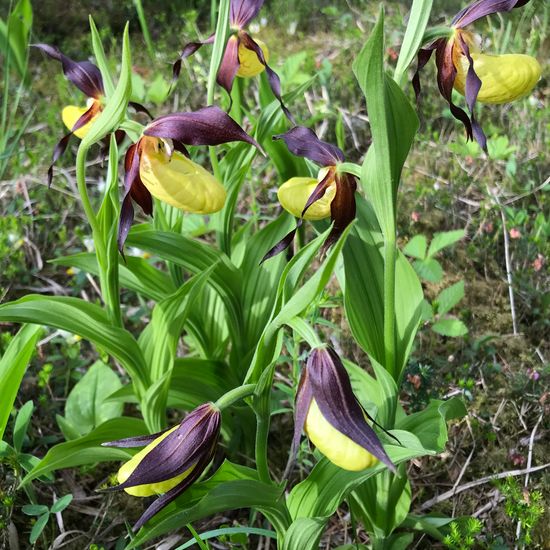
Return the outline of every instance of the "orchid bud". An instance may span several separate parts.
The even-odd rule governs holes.
[[[367,421],[366,414],[353,393],[349,377],[341,361],[335,351],[329,347],[321,347],[313,350],[303,371],[296,398],[295,429],[293,447],[297,449],[302,428],[310,440],[331,462],[345,470],[360,471],[373,466],[380,460],[395,473],[395,467],[385,451],[378,437]]]
[[[147,446],[121,467],[117,475],[119,485],[109,490],[124,490],[131,495],[139,497],[162,495],[150,505],[135,525],[134,530],[138,529],[154,515],[182,493],[197,480],[213,458],[220,431],[221,413],[211,402],[198,407],[188,414],[179,425],[163,432],[151,435],[124,439],[102,444],[108,446],[128,448],[146,445]]]

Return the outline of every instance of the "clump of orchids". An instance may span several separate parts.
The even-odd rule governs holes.
[[[303,430],[313,445],[334,464],[345,470],[357,472],[371,468],[380,461],[395,473],[395,466],[387,454],[378,436],[368,422],[368,416],[353,393],[349,375],[335,351],[327,346],[321,346],[312,350],[302,372],[296,397],[294,434],[292,448],[292,457],[299,447],[301,434]],[[132,496],[145,497],[160,495],[147,509],[133,527],[138,529],[157,513],[185,491],[201,476],[213,460],[221,428],[221,404],[206,403],[191,411],[180,424],[159,433],[103,443],[104,446],[126,448],[145,447],[119,468],[117,475],[118,485],[107,490],[123,490]]]
[[[537,60],[531,56],[522,54],[507,54],[497,55],[483,53],[481,45],[481,38],[465,28],[487,15],[505,12],[524,6],[530,0],[477,0],[459,12],[452,20],[449,35],[436,40],[418,51],[418,67],[413,79],[413,85],[418,98],[420,91],[419,71],[428,63],[434,50],[436,55],[437,75],[438,86],[441,94],[447,101],[453,116],[462,122],[469,139],[475,138],[481,147],[486,151],[486,136],[476,119],[474,110],[477,101],[490,104],[499,104],[512,102],[529,94],[540,78],[541,68]],[[452,99],[453,88],[465,97],[470,115],[455,104]]]
[[[231,142],[244,142],[263,152],[261,146],[234,120],[217,106],[211,105],[195,111],[173,113],[155,118],[135,133],[125,155],[124,189],[120,213],[115,215],[114,231],[118,223],[118,248],[121,253],[133,222],[135,203],[148,215],[153,215],[154,199],[186,212],[210,214],[220,211],[226,204],[226,189],[216,176],[190,158],[188,146],[215,146]],[[298,219],[295,227],[265,254],[264,260],[273,257],[290,246],[303,220],[330,219],[332,225],[323,246],[324,251],[337,242],[356,217],[357,176],[346,171],[343,151],[331,143],[320,140],[312,130],[296,124],[281,99],[281,88],[278,76],[268,65],[269,53],[264,43],[251,37],[246,28],[262,7],[264,0],[232,0],[230,4],[231,35],[227,41],[217,76],[218,83],[230,94],[236,77],[253,77],[265,70],[273,93],[293,126],[289,131],[272,137],[284,142],[289,152],[317,164],[320,168],[316,177],[294,176],[280,186],[277,195],[281,206]],[[483,53],[478,38],[465,28],[482,17],[525,5],[528,0],[478,0],[457,14],[448,33],[418,51],[419,71],[436,51],[439,90],[449,104],[452,114],[464,124],[469,138],[475,138],[485,149],[486,139],[474,113],[475,102],[502,103],[514,100],[530,92],[540,76],[540,67],[534,58],[518,54],[495,56]],[[311,351],[301,374],[295,401],[294,427],[290,465],[298,449],[302,433],[333,464],[346,471],[361,472],[376,467],[388,474],[397,470],[374,428],[378,425],[366,412],[353,392],[349,374],[335,351],[328,346],[318,346]],[[217,401],[203,404],[186,415],[178,425],[152,435],[126,438],[103,444],[123,448],[143,447],[117,473],[118,485],[110,490],[123,490],[136,497],[158,496],[133,527],[138,529],[198,480],[215,461],[222,424],[221,410],[230,404],[227,397],[236,388]],[[47,176],[51,182],[53,165],[66,148],[72,135],[83,139],[105,108],[105,94],[100,69],[88,61],[73,61],[51,45],[39,44],[38,48],[62,64],[63,72],[88,98],[87,107],[69,106],[62,111],[62,120],[70,131],[56,146]],[[215,34],[203,41],[187,43],[173,69],[174,80],[178,77],[182,62],[205,44],[214,43]],[[454,88],[466,97],[469,114],[454,104],[451,97]],[[388,332],[395,348],[395,328],[388,322]],[[395,279],[384,291],[395,298]],[[420,92],[418,71],[412,79],[416,92]],[[239,399],[253,395],[257,384],[248,393],[236,393]],[[142,105],[129,103],[137,111],[149,114]],[[118,253],[113,240],[114,265],[118,265]],[[119,141],[125,136],[120,130],[114,129]]]

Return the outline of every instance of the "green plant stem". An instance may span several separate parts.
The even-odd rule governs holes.
[[[134,0],[134,5],[135,5],[139,21],[143,36],[145,41],[148,54],[150,58],[153,63],[155,62],[155,53],[146,18],[141,0]]]
[[[256,412],[257,421],[257,425],[255,445],[255,450],[256,466],[260,480],[267,483],[272,483],[271,477],[269,471],[267,456],[268,456],[268,438],[270,423],[270,411],[268,410],[263,413]]]
[[[229,22],[230,0],[222,0],[220,1],[216,27],[216,36],[213,48],[213,53],[210,64],[207,88],[207,104],[212,105],[214,101],[214,94],[217,74],[221,61],[229,28]],[[221,179],[218,159],[215,152],[215,148],[211,146],[209,149],[209,154],[214,176],[219,180]],[[212,6],[215,4],[212,1]]]
[[[222,410],[230,406],[241,399],[252,395],[256,389],[256,384],[246,384],[231,390],[218,399],[215,404],[220,410]]]
[[[76,174],[77,186],[84,211],[92,230],[92,234],[96,248],[96,252],[103,254],[104,248],[103,239],[100,239],[101,233],[97,218],[90,201],[86,186],[86,166],[85,166],[88,148],[81,145],[78,150],[76,160]]]
[[[232,106],[230,114],[239,125],[242,125],[242,80],[236,77],[233,87],[231,96],[232,100]]]
[[[385,264],[384,273],[384,336],[385,358],[385,368],[395,380],[399,373],[396,372],[395,349],[396,349],[395,328],[395,281],[396,259],[396,244],[395,237],[386,239],[384,249]]]
[[[109,275],[104,267],[107,265],[108,255],[105,239],[96,215],[90,201],[86,185],[86,166],[85,166],[88,148],[81,144],[78,150],[76,160],[76,174],[77,186],[84,211],[90,225],[92,233],[100,275],[99,275],[101,295],[111,321],[115,326],[122,326],[122,321],[119,304],[119,296],[112,296],[110,290]]]

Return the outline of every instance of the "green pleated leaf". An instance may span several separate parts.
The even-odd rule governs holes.
[[[197,298],[200,294],[205,284],[216,268],[215,264],[203,272],[194,276],[184,284],[173,294],[156,304],[152,312],[151,321],[141,334],[138,342],[143,351],[145,360],[149,367],[150,378],[153,384],[147,391],[143,406],[143,413],[145,421],[152,432],[161,430],[164,426],[167,399],[170,379],[179,340],[186,320]]]
[[[373,361],[381,365],[385,363],[384,350],[384,274],[383,237],[378,229],[372,210],[366,202],[360,198],[357,202],[357,222],[348,239],[344,249],[345,282],[344,286],[344,301],[346,312],[352,333],[359,344],[369,355]],[[396,266],[396,310],[396,367],[398,372],[404,368],[408,359],[420,321],[422,309],[423,291],[417,275],[406,258],[398,251]]]
[[[282,488],[258,481],[257,474],[254,470],[225,461],[213,476],[206,481],[195,484],[180,497],[156,514],[138,533],[127,548],[132,549],[151,539],[180,528],[184,525],[214,514],[240,508],[249,508],[253,507],[261,511],[267,517],[278,532],[282,533],[290,522],[286,509],[281,501]]]
[[[292,217],[283,215],[253,234],[247,241],[243,260],[239,267],[243,278],[243,312],[245,316],[245,329],[248,347],[253,347],[257,342],[272,312],[276,298],[276,294],[273,290],[277,287],[282,273],[287,263],[283,253],[261,264],[260,263],[264,254],[274,243],[280,241],[291,229],[294,223]]]
[[[110,325],[104,311],[98,306],[80,299],[67,297],[28,295],[18,300],[0,305],[0,321],[41,324],[61,329],[80,336],[90,341],[115,358],[122,364],[132,378],[139,391],[144,388],[148,379],[147,367],[136,341],[128,331]]]
[[[218,294],[209,286],[205,286],[198,299],[195,306],[190,312],[185,325],[187,336],[191,343],[191,347],[198,352],[201,357],[207,357],[213,360],[225,360],[229,343],[229,332],[227,324],[227,320],[226,309],[223,301]]]
[[[131,95],[131,60],[129,36],[129,24],[126,24],[124,31],[123,38],[121,69],[118,83],[112,95],[108,100],[104,109],[98,117],[93,123],[81,142],[80,147],[84,149],[88,149],[93,144],[99,141],[104,137],[118,128],[125,117],[129,100]]]
[[[25,485],[34,479],[56,470],[107,461],[126,460],[132,455],[128,450],[111,447],[101,447],[102,443],[119,439],[148,434],[145,424],[142,420],[126,417],[109,420],[85,436],[72,441],[61,443],[51,448],[44,457],[25,477],[21,482],[21,486]]]
[[[111,75],[99,32],[91,15],[89,17],[90,31],[93,51],[97,66],[100,70],[102,76],[105,92],[107,98],[111,97],[115,88],[113,80]]]
[[[351,508],[353,516],[360,521],[368,532],[380,533],[388,536],[404,521],[410,509],[411,501],[411,487],[403,465],[399,470],[400,476],[395,476],[387,472],[383,472],[379,475],[371,477],[353,491],[349,498]]]
[[[44,329],[36,325],[25,325],[19,331],[11,340],[4,354],[0,360],[0,394],[2,397],[0,405],[0,439],[2,438],[22,380],[27,368],[29,362],[35,350],[37,341]]]
[[[13,442],[14,448],[17,453],[21,452],[26,432],[34,410],[34,405],[32,401],[27,401],[19,410],[15,420],[13,432]]]
[[[416,56],[418,50],[423,43],[424,34],[428,23],[432,7],[433,0],[413,0],[411,9],[408,15],[408,20],[404,38],[400,48],[399,57],[396,66],[394,76],[396,82],[402,84],[405,78],[407,69]]]
[[[312,518],[299,518],[292,522],[285,534],[281,550],[318,550],[320,539],[325,529],[328,518],[314,517]]]
[[[135,227],[130,231],[127,241],[128,246],[135,246],[165,260],[176,264],[193,273],[200,273],[216,263],[216,268],[209,279],[209,283],[219,294],[224,302],[227,311],[228,325],[232,332],[232,339],[238,346],[242,340],[242,315],[240,298],[241,294],[241,274],[226,255],[197,239],[193,239],[174,233],[154,230],[147,224]]]
[[[276,292],[276,299],[270,319],[263,332],[255,349],[254,355],[246,376],[246,382],[253,383],[258,381],[264,369],[268,367],[278,356],[282,340],[278,330],[287,323],[291,324],[293,320],[318,299],[331,276],[342,248],[354,224],[350,224],[341,236],[338,242],[332,246],[324,261],[314,274],[300,289],[296,291],[297,286],[321,248],[331,229],[330,228],[299,251],[286,266],[281,275]]]
[[[120,283],[122,287],[133,291],[145,298],[159,301],[165,298],[176,290],[174,284],[168,274],[159,270],[142,258],[131,256],[126,256],[126,261],[120,258],[118,267],[119,271]],[[51,261],[51,263],[68,267],[74,267],[91,274],[95,275],[99,275],[99,271],[95,254],[91,253],[78,253],[78,254],[57,258]]]
[[[361,183],[366,195],[370,197],[381,229],[385,236],[393,240],[395,236],[395,209],[398,186],[402,168],[411,146],[419,124],[417,115],[407,98],[393,79],[384,73],[384,14],[381,10],[377,23],[368,40],[353,64],[353,70],[366,99],[373,140],[362,167]]]

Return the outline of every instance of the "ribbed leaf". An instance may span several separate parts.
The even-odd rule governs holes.
[[[122,287],[131,290],[148,299],[159,301],[165,298],[176,290],[171,278],[165,273],[154,267],[143,258],[131,256],[126,256],[126,262],[120,257],[119,264],[119,269],[120,283]],[[54,264],[70,267],[75,267],[81,270],[94,275],[99,275],[99,271],[95,254],[91,253],[79,253],[74,255],[57,258],[50,262]]]
[[[148,251],[157,256],[181,266],[192,273],[200,273],[212,265],[218,264],[208,282],[220,295],[227,309],[228,321],[232,333],[232,337],[237,346],[242,344],[242,316],[240,300],[241,286],[241,276],[239,272],[226,255],[216,250],[210,246],[197,240],[173,233],[156,231],[146,224],[132,228],[128,237],[127,244]]]
[[[77,298],[29,295],[16,301],[0,305],[0,321],[41,324],[61,329],[80,336],[90,341],[111,355],[121,363],[132,378],[139,393],[147,386],[148,376],[147,367],[136,341],[128,331],[110,325],[103,310],[98,306]]]
[[[25,325],[19,331],[11,340],[4,354],[0,360],[0,395],[2,396],[0,404],[0,440],[1,440],[18,392],[20,385],[36,346],[37,341],[43,329],[35,325]]]
[[[426,29],[432,8],[433,0],[413,0],[408,19],[407,27],[400,51],[394,74],[395,81],[401,85],[406,73],[407,69],[416,55],[419,48],[423,42],[424,33]]]
[[[101,447],[102,443],[128,437],[143,435],[148,432],[143,421],[135,418],[122,417],[107,421],[87,435],[72,441],[59,444],[50,449],[45,456],[24,478],[20,485],[25,485],[34,479],[56,470],[100,462],[116,460],[127,460],[132,454],[126,450],[112,447]]]
[[[124,28],[121,67],[119,80],[113,93],[109,99],[104,109],[98,117],[93,123],[81,142],[80,147],[86,149],[103,138],[103,137],[117,129],[124,118],[126,114],[128,104],[131,94],[131,60],[129,36],[129,23]]]
[[[179,528],[183,525],[217,513],[235,509],[255,507],[263,512],[280,534],[290,523],[286,509],[280,499],[282,489],[274,485],[270,485],[258,481],[255,470],[231,464],[227,460],[209,480],[196,484],[152,518],[138,533],[128,548],[135,548],[146,541]]]
[[[292,522],[285,534],[281,550],[318,550],[320,539],[325,528],[328,518],[318,517],[306,518],[302,517]]]
[[[361,184],[366,194],[372,201],[383,234],[393,241],[395,234],[395,210],[397,191],[402,168],[419,125],[418,118],[408,99],[393,79],[384,73],[384,16],[381,10],[378,21],[367,42],[353,64],[353,70],[366,99],[373,140],[362,167]]]
[[[97,66],[100,70],[102,76],[106,97],[108,98],[113,94],[115,87],[110,73],[108,64],[103,47],[100,35],[93,19],[90,14],[89,19],[90,31],[92,42],[92,46]]]

